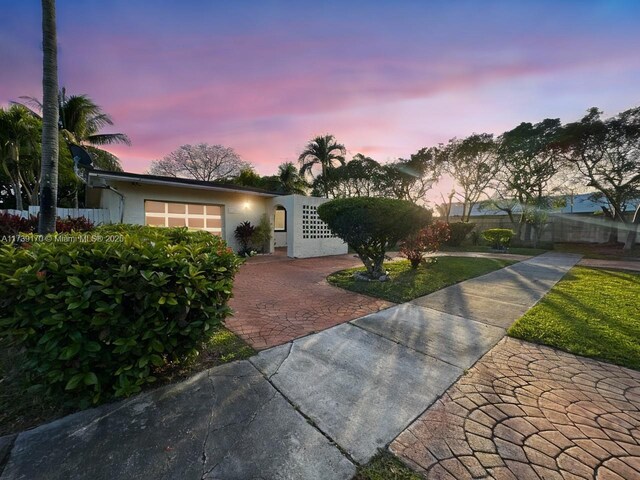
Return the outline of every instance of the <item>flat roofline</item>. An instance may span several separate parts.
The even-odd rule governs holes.
[[[193,188],[204,189],[214,191],[243,193],[266,197],[271,197],[282,196],[282,194],[278,193],[251,187],[247,187],[221,183],[182,178],[123,172],[118,172],[95,170],[89,171],[89,177],[110,179],[122,181],[127,181],[151,185],[167,185],[185,188]]]

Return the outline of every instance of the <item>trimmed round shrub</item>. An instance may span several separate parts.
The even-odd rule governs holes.
[[[512,238],[515,234],[514,230],[497,228],[495,229],[489,229],[485,230],[482,234],[483,238],[488,241],[493,249],[499,250],[503,250],[507,248],[510,243]]]
[[[0,246],[0,336],[24,350],[31,385],[68,399],[69,403],[83,407],[113,397],[123,397],[138,392],[144,384],[155,381],[154,372],[170,362],[180,362],[197,353],[198,348],[229,312],[227,302],[231,295],[233,278],[240,261],[219,237],[200,231],[119,225],[98,228],[90,233],[55,234],[43,239],[36,236],[22,247],[7,245]]]
[[[475,227],[475,223],[461,222],[455,222],[449,224],[450,230],[450,235],[449,239],[445,243],[445,245],[452,246],[460,246],[469,234]]]
[[[377,279],[385,274],[383,267],[386,250],[390,245],[394,245],[399,241],[417,232],[430,223],[432,216],[429,210],[404,200],[368,197],[349,198],[335,199],[318,206],[318,215],[328,225],[332,232],[347,243],[358,255],[367,269],[368,276],[373,279]]]

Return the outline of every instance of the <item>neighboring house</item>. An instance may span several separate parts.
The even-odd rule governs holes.
[[[221,237],[236,251],[239,247],[234,237],[235,227],[246,220],[257,226],[265,213],[274,229],[270,252],[276,247],[287,247],[287,255],[291,257],[308,257],[348,253],[346,244],[331,234],[326,225],[318,218],[316,208],[327,199],[294,195],[284,195],[259,189],[198,180],[121,172],[91,170],[88,174],[87,189],[87,207],[108,209],[111,223],[121,223],[170,227],[185,226],[191,229],[205,230]]]

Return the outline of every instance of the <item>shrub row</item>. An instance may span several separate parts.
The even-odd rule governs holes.
[[[5,212],[0,214],[0,235],[5,236],[12,236],[21,233],[36,233],[38,226],[38,217],[33,215],[28,218],[24,218],[18,215],[15,215]],[[80,232],[90,231],[94,228],[94,224],[89,220],[84,217],[74,218],[69,217],[65,219],[58,217],[56,220],[56,232],[69,232],[73,231]]]
[[[3,244],[0,253],[0,335],[25,351],[30,384],[67,398],[70,403],[83,406],[109,398],[126,396],[139,391],[144,384],[155,380],[154,371],[171,361],[180,361],[193,355],[212,329],[229,313],[227,302],[231,295],[233,278],[240,261],[219,237],[200,231],[116,225],[96,228],[91,234],[74,233],[54,236],[47,242],[34,242],[26,248]]]
[[[506,249],[509,245],[515,233],[514,231],[509,229],[496,228],[494,229],[489,229],[485,230],[482,234],[483,238],[489,242],[492,248],[500,250]]]
[[[475,223],[459,222],[449,223],[450,231],[450,235],[448,240],[444,244],[451,246],[460,246],[465,239],[468,235],[475,227]]]

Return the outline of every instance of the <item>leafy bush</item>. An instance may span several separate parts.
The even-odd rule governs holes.
[[[423,260],[424,253],[432,253],[438,251],[441,244],[449,239],[450,233],[450,227],[446,222],[438,221],[429,225],[418,232],[407,237],[400,245],[400,251],[410,262],[413,269],[417,268]]]
[[[267,253],[269,250],[269,244],[272,238],[272,226],[267,215],[263,214],[259,223],[255,230],[251,240],[259,249],[263,253]]]
[[[358,255],[367,269],[368,276],[373,279],[377,279],[384,274],[383,264],[387,247],[399,241],[420,230],[431,221],[431,212],[408,201],[393,199],[365,197],[348,198],[336,199],[323,204],[318,207],[318,214],[334,233],[348,244]]]
[[[206,232],[136,226],[119,226],[98,227],[92,234],[72,233],[52,236],[47,242],[34,241],[28,249],[3,244],[0,248],[0,337],[24,350],[31,384],[52,394],[66,397],[69,403],[83,407],[109,398],[126,396],[139,391],[144,384],[155,380],[154,371],[171,361],[179,362],[197,353],[198,347],[229,312],[227,302],[231,295],[233,278],[240,261],[220,238]]]
[[[449,240],[445,242],[446,245],[453,246],[460,246],[467,236],[475,227],[475,223],[461,222],[449,223],[451,232]]]
[[[234,232],[234,238],[239,242],[241,247],[238,253],[239,255],[244,256],[251,255],[250,246],[251,242],[256,230],[256,227],[252,225],[249,221],[245,221],[237,226]]]
[[[60,233],[75,232],[84,232],[93,230],[94,224],[90,220],[83,217],[74,218],[68,217],[66,219],[62,219],[58,217],[56,220],[56,232]]]
[[[29,218],[24,218],[18,215],[8,214],[10,213],[0,213],[0,235],[5,236],[12,236],[21,233],[32,233],[37,230],[38,222],[38,218],[34,216],[30,216]]]
[[[490,229],[486,230],[482,233],[483,238],[489,242],[492,248],[499,250],[503,250],[507,248],[510,243],[512,238],[515,234],[515,232],[509,229],[503,229],[498,228],[494,229]]]
[[[0,235],[7,236],[16,235],[20,233],[33,233],[37,232],[38,224],[38,216],[31,216],[28,218],[23,218],[18,215],[14,215],[6,213],[0,213]],[[69,217],[65,219],[56,218],[56,229],[57,233],[74,231],[79,232],[91,231],[95,225],[89,220],[84,217],[74,218]]]

